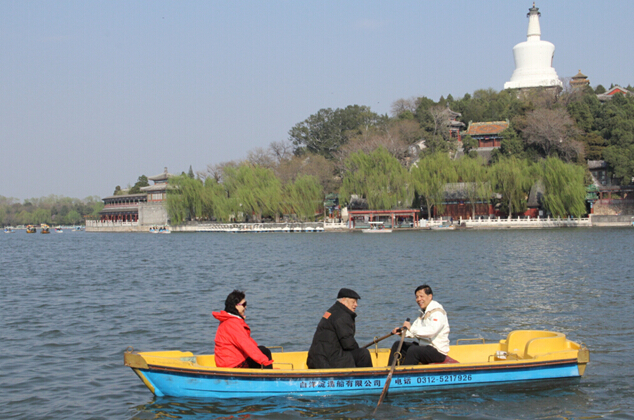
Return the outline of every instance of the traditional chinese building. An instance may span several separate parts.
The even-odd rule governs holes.
[[[579,70],[578,74],[572,77],[570,84],[573,89],[581,89],[585,87],[585,86],[589,86],[590,82],[586,75],[582,74],[580,70]]]
[[[141,226],[164,225],[168,224],[168,215],[165,207],[165,203],[167,196],[166,191],[168,187],[168,178],[174,176],[168,172],[166,167],[162,174],[147,178],[155,184],[145,187],[141,187],[142,193],[138,194],[115,195],[103,198],[104,207],[99,214],[101,222],[132,222],[137,223]]]
[[[472,209],[472,204],[469,198],[468,190],[476,187],[473,183],[447,183],[445,186],[443,202],[445,209],[442,214],[438,213],[436,208],[432,209],[431,217],[451,217],[455,219],[461,218],[466,219],[471,218],[473,214]],[[491,197],[486,197],[475,201],[475,217],[482,216],[487,218],[490,214],[494,214],[494,208],[491,203]]]
[[[167,197],[168,179],[174,175],[169,173],[166,166],[163,173],[150,177],[147,179],[154,182],[154,185],[147,186],[145,187],[141,187],[141,190],[147,193],[147,202],[160,202],[165,201]]]
[[[462,122],[457,120],[457,118],[461,117],[461,113],[456,112],[451,110],[448,107],[447,109],[449,117],[449,130],[451,138],[458,141],[462,141],[461,135],[461,131],[466,125]]]
[[[418,220],[419,209],[402,209],[400,210],[348,210],[349,222],[349,227],[352,228],[359,225],[364,225],[370,222],[384,222],[386,227],[418,227]]]
[[[613,95],[620,93],[624,95],[625,96],[630,95],[633,93],[623,88],[617,85],[617,86],[612,87],[611,89],[606,92],[602,94],[598,94],[597,97],[601,102],[604,102],[612,99]]]
[[[501,133],[509,127],[509,121],[494,121],[492,122],[483,122],[469,123],[466,133],[473,138],[478,141],[478,148],[493,147],[500,147],[502,138]]]
[[[139,218],[139,206],[147,201],[147,194],[143,193],[139,194],[117,195],[103,198],[104,207],[99,213],[101,221],[112,221],[137,222]]]

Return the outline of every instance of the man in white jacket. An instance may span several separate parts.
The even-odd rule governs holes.
[[[415,289],[416,301],[420,308],[421,315],[411,324],[407,321],[402,325],[407,328],[406,337],[417,339],[417,342],[404,342],[401,351],[400,365],[412,365],[444,362],[449,350],[449,335],[450,329],[447,316],[441,304],[433,300],[433,293],[431,287],[423,284]],[[391,365],[395,353],[398,348],[399,340],[392,347],[389,358],[389,365]],[[393,334],[400,335],[400,328],[394,328]]]

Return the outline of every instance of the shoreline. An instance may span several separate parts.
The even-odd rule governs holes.
[[[533,229],[569,228],[590,227],[632,227],[634,223],[634,216],[615,216],[591,215],[587,218],[569,219],[553,219],[549,218],[523,219],[492,218],[454,221],[453,228],[448,230],[460,231],[467,230]],[[203,223],[192,222],[183,225],[173,226],[168,225],[171,232],[198,232],[203,233],[214,232],[237,233],[299,233],[346,232],[350,233],[361,232],[361,228],[349,229],[345,223],[303,222],[287,223]],[[123,233],[128,232],[149,233],[150,226],[145,226],[132,222],[105,222],[87,221],[86,232],[112,232]],[[394,228],[392,232],[399,232],[431,230],[431,227],[440,225],[442,221],[424,221],[419,222],[424,226],[401,228]]]

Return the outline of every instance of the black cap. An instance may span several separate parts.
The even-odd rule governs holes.
[[[347,288],[343,288],[338,292],[337,299],[343,298],[347,298],[360,299],[360,296],[354,291],[350,289]]]

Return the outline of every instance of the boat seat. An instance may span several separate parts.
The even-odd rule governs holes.
[[[447,364],[460,363],[460,362],[448,356],[446,356],[445,361],[444,361],[440,363],[431,363],[434,364]]]

